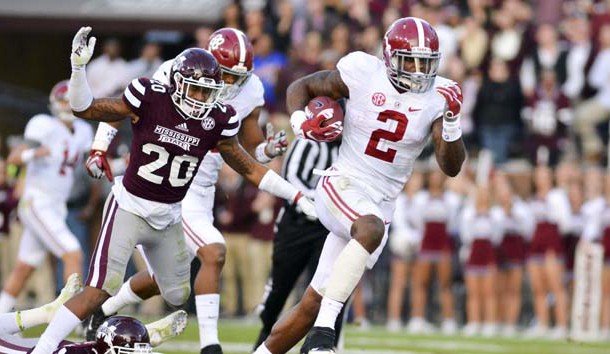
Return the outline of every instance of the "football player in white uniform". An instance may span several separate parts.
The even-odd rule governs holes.
[[[223,160],[218,151],[212,150],[204,158],[182,203],[182,222],[187,244],[193,253],[199,256],[202,265],[195,280],[194,289],[199,326],[201,354],[215,354],[222,353],[217,332],[217,323],[219,314],[220,284],[220,277],[226,254],[225,240],[220,232],[213,225],[213,208],[216,182]],[[259,114],[264,103],[262,82],[253,72],[253,51],[251,43],[243,32],[230,28],[223,28],[214,32],[210,37],[208,49],[219,62],[225,87],[222,95],[223,101],[236,109],[241,125],[238,135],[239,140],[246,150],[261,163],[266,163],[285,152],[287,145],[285,131],[274,134],[271,124],[267,125],[267,141],[263,136],[258,124]],[[140,272],[125,283],[117,295],[107,301],[97,313],[91,318],[86,330],[88,338],[92,339],[98,327],[106,317],[114,314],[126,305],[140,302],[158,293],[158,289],[148,272]],[[92,149],[92,157],[88,162],[88,170],[98,178],[105,173],[96,166],[105,166],[105,151],[98,152]],[[169,60],[162,64],[152,78],[166,84],[170,84],[169,74],[173,60]],[[108,129],[114,129],[110,125],[101,123],[98,132]]]
[[[65,221],[67,214],[66,202],[72,187],[74,167],[88,150],[92,140],[92,129],[86,122],[74,119],[68,101],[68,80],[57,83],[51,90],[49,107],[52,115],[39,114],[31,118],[26,126],[24,136],[25,142],[12,150],[8,158],[8,163],[25,166],[27,170],[24,193],[21,199],[18,211],[24,229],[15,266],[5,283],[0,299],[0,313],[9,312],[32,273],[44,260],[49,251],[64,263],[64,281],[72,273],[82,274],[83,257],[80,244],[75,236],[69,229]]]
[[[347,97],[346,115],[343,124],[343,136],[338,158],[333,167],[326,171],[318,184],[315,196],[315,204],[318,218],[330,232],[326,240],[314,278],[299,304],[275,326],[267,340],[256,350],[256,354],[278,354],[288,352],[312,327],[300,353],[333,353],[334,322],[345,301],[358,283],[365,269],[374,265],[387,239],[387,229],[391,219],[396,199],[410,175],[415,161],[431,135],[434,142],[436,159],[442,171],[449,176],[457,176],[465,157],[465,149],[461,138],[460,113],[462,94],[458,84],[436,75],[440,56],[437,34],[430,24],[418,18],[409,17],[396,20],[385,34],[383,44],[384,60],[361,52],[352,52],[338,62],[336,70],[320,71],[295,81],[288,89],[287,103],[295,133],[306,136],[324,136],[323,118],[317,117],[307,120],[303,109],[314,96]]]

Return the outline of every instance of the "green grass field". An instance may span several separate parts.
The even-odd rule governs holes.
[[[494,338],[468,338],[457,336],[442,336],[438,335],[414,336],[404,333],[389,333],[382,327],[373,326],[370,330],[362,330],[348,326],[345,340],[346,348],[339,353],[348,354],[610,354],[610,342],[602,343],[577,343],[566,341],[556,342],[537,340]],[[225,354],[251,354],[252,346],[258,334],[259,325],[238,321],[221,320],[219,331]],[[199,342],[196,322],[193,316],[183,334],[155,349],[156,352],[166,354],[199,354]],[[26,332],[27,336],[31,337],[39,335],[44,327],[39,327]],[[298,353],[299,345],[290,353]]]
[[[411,336],[405,333],[389,333],[381,327],[375,327],[365,331],[352,327],[348,327],[345,340],[346,348],[342,353],[349,354],[409,354],[413,353],[422,354],[495,354],[610,354],[610,343],[601,343],[589,344],[566,342],[554,342],[538,340],[505,339],[501,338],[466,338],[457,336],[451,337],[435,335],[425,336]],[[255,340],[258,333],[258,325],[249,324],[233,321],[221,321],[220,336],[225,354],[244,354],[251,353],[252,344]],[[198,335],[195,321],[191,321],[185,332],[179,337],[157,348],[158,352],[169,354],[190,353],[198,353]],[[298,352],[298,347],[292,352]]]

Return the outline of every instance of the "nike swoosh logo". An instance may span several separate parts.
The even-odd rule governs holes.
[[[423,109],[419,108],[421,109],[415,109],[411,107],[409,107],[408,111],[411,112],[421,111]]]

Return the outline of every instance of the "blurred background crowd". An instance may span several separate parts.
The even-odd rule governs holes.
[[[463,1],[441,0],[410,1],[392,0],[228,0],[217,17],[177,31],[159,23],[161,30],[139,31],[113,28],[109,23],[93,29],[98,38],[97,56],[86,70],[95,97],[118,95],[134,77],[149,76],[167,59],[189,46],[207,47],[208,36],[218,27],[242,28],[254,45],[254,73],[260,77],[265,87],[265,112],[261,116],[261,127],[271,121],[277,128],[290,130],[285,105],[286,87],[294,80],[317,70],[332,69],[341,57],[356,49],[380,56],[383,32],[398,17],[417,16],[430,22],[438,32],[442,56],[439,74],[463,84],[462,126],[470,159],[469,165],[459,177],[445,181],[424,156],[405,192],[404,203],[419,203],[417,217],[399,207],[395,224],[389,244],[376,268],[367,274],[355,297],[352,316],[361,327],[370,322],[387,324],[389,329],[399,330],[404,322],[415,332],[443,331],[451,334],[464,324],[466,334],[512,334],[517,325],[533,325],[537,335],[561,336],[567,325],[571,282],[570,259],[583,226],[582,204],[603,195],[603,169],[607,158],[608,122],[610,115],[610,0],[473,0]],[[263,295],[271,261],[273,222],[282,204],[246,184],[241,177],[225,167],[219,179],[216,221],[227,240],[228,254],[223,276],[223,316],[252,316]],[[0,155],[6,156],[31,115],[46,110],[46,89],[69,74],[68,53],[74,26],[53,34],[52,47],[46,43],[45,56],[33,47],[46,39],[44,34],[5,25],[0,30],[0,47],[16,46],[22,66],[4,59],[7,69],[0,74]],[[563,190],[569,205],[560,231],[562,243],[556,259],[544,261],[545,271],[529,248],[534,229],[512,230],[499,228],[488,253],[495,256],[471,265],[474,236],[468,230],[469,205],[485,211],[497,206],[511,211],[510,200],[519,200],[531,210],[553,189]],[[85,255],[97,236],[102,203],[109,189],[108,182],[90,179],[81,165],[68,205],[70,228],[81,240]],[[0,161],[0,239],[1,283],[10,268],[21,227],[15,215],[23,172]],[[484,191],[474,185],[474,160],[481,149],[491,150],[498,172]],[[56,266],[44,267],[20,305],[25,306],[51,298],[50,288]],[[499,253],[506,235],[513,232],[523,239],[522,255],[511,263]],[[128,153],[129,127],[114,142],[113,154],[118,158]],[[160,302],[151,302],[142,311],[152,313],[162,311]],[[447,236],[442,239],[426,240],[430,227]],[[435,198],[448,198],[436,215]],[[610,328],[610,308],[606,308],[605,327]],[[544,219],[544,211],[532,224]],[[554,322],[556,331],[546,331]]]

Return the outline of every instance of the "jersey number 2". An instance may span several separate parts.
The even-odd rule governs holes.
[[[157,159],[139,168],[137,174],[141,177],[155,184],[161,184],[163,180],[163,177],[155,174],[153,172],[161,168],[167,164],[169,159],[169,153],[164,147],[150,143],[148,143],[142,146],[142,151],[148,155],[155,152],[158,156]],[[187,184],[192,179],[194,171],[198,161],[198,158],[187,155],[183,155],[179,156],[175,156],[171,162],[169,181],[173,187],[181,187]],[[182,165],[186,161],[188,164],[184,178],[179,176]]]
[[[378,129],[372,132],[370,139],[365,150],[365,154],[387,162],[393,162],[397,151],[388,147],[385,151],[378,148],[380,141],[385,140],[395,142],[402,140],[406,131],[408,120],[404,114],[400,112],[390,110],[386,110],[379,113],[377,120],[386,123],[388,120],[397,122],[395,130],[391,131],[383,129]]]

